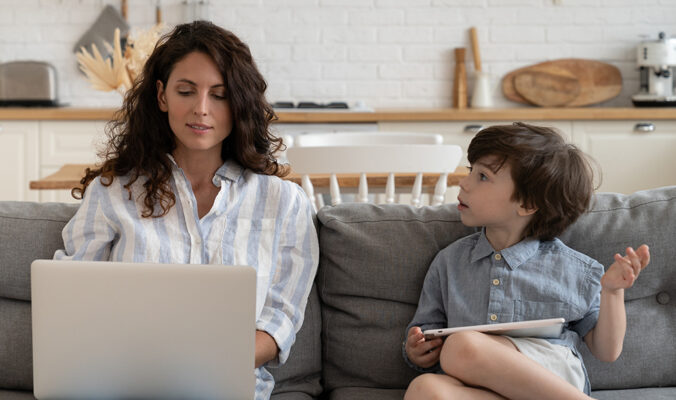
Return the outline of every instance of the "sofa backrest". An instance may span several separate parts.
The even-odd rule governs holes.
[[[74,204],[52,203],[0,202],[0,389],[33,391],[32,365],[32,350],[30,292],[30,263],[36,259],[51,259],[56,249],[63,249],[62,229],[79,207]],[[303,328],[298,332],[296,342],[285,365],[270,370],[277,382],[274,393],[299,395],[315,397],[323,390],[320,383],[321,367],[321,350],[320,339],[321,319],[319,301],[314,288],[308,300]]]
[[[475,231],[462,225],[453,205],[417,208],[400,204],[384,205],[345,203],[339,206],[321,208],[318,215],[321,225],[319,230],[320,264],[316,282],[322,304],[322,319],[323,373],[325,391],[345,387],[405,388],[416,373],[403,362],[401,347],[405,328],[415,312],[426,271],[436,253],[452,242]]]
[[[61,233],[63,227],[75,212],[77,205],[54,203],[0,202],[0,388],[9,389],[32,390],[33,385],[32,372],[32,351],[30,293],[30,263],[36,259],[51,258],[57,249],[63,248]]]
[[[431,261],[438,251],[455,240],[475,231],[462,225],[455,204],[417,208],[401,205],[345,204],[319,210],[320,266],[316,283],[322,303],[323,386],[328,390],[357,386],[404,389],[417,374],[404,363],[401,352],[406,327],[415,312],[424,277]],[[676,386],[676,351],[670,330],[676,327],[676,267],[672,262],[676,255],[676,186],[628,195],[602,193],[595,196],[594,208],[560,237],[568,245],[595,258],[608,267],[612,261],[614,252],[623,252],[626,247],[646,243],[651,246],[652,262],[626,294],[628,329],[622,356],[615,363],[605,364],[598,362],[587,352],[583,354],[590,376],[593,389],[616,389],[646,386]]]
[[[598,195],[592,210],[581,218],[560,237],[569,246],[594,258],[607,267],[612,265],[614,253],[624,254],[626,247],[631,246],[635,248],[644,243],[650,245],[651,263],[640,275],[634,286],[625,292],[625,304],[627,316],[627,331],[621,356],[614,363],[603,363],[594,358],[583,345],[582,354],[589,373],[592,386],[594,390],[663,386],[676,386],[676,348],[673,337],[676,326],[676,187],[668,187],[634,193],[630,195],[604,194]]]

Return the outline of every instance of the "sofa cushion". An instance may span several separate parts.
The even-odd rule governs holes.
[[[607,267],[612,264],[614,254],[619,252],[623,254],[627,246],[636,247],[643,243],[650,245],[651,263],[640,275],[634,286],[625,292],[625,304],[627,315],[627,331],[621,356],[614,363],[603,363],[594,358],[583,345],[583,357],[589,373],[592,389],[614,389],[659,386],[676,386],[676,346],[668,343],[673,343],[673,331],[676,326],[676,193],[676,187],[667,187],[626,195],[605,193],[597,195],[592,210],[583,216],[561,236],[562,240],[571,247],[596,259]]]
[[[322,334],[324,387],[328,390],[350,387],[404,389],[416,373],[404,363],[401,353],[401,344],[405,336],[405,329],[416,309],[423,280],[430,263],[437,252],[455,240],[475,231],[463,226],[454,205],[417,208],[405,205],[384,205],[346,203],[339,206],[321,208],[318,214],[321,225],[319,233],[320,243],[320,266],[316,280],[322,302]]]
[[[405,389],[392,389],[370,388],[360,388],[356,387],[352,388],[341,388],[333,390],[328,397],[328,400],[352,400],[357,399],[380,400],[399,400],[403,399],[405,393]]]
[[[32,391],[16,391],[4,390],[0,389],[0,399],[5,400],[35,400]]]
[[[30,263],[36,259],[51,259],[57,249],[64,248],[61,233],[64,226],[70,219],[77,209],[76,204],[53,203],[8,202],[0,202],[0,297],[30,301]]]
[[[302,398],[306,395],[310,398],[318,397],[322,390],[322,386],[320,382],[322,365],[321,360],[321,311],[316,286],[313,285],[306,307],[303,324],[296,336],[296,340],[291,349],[289,357],[283,366],[267,369],[274,377],[276,382],[272,395],[272,400],[279,400],[289,398]]]
[[[56,250],[63,247],[61,232],[64,226],[77,209],[78,205],[55,203],[5,202],[0,202],[0,384],[0,388],[32,390],[32,343],[30,302],[30,264],[36,258],[51,258]]]
[[[676,399],[676,387],[665,387],[663,388],[649,388],[635,389],[613,390],[608,390],[592,391],[592,398],[599,400],[671,400]]]
[[[32,363],[31,307],[29,302],[10,299],[0,298],[0,388],[13,389],[32,390],[33,386]]]

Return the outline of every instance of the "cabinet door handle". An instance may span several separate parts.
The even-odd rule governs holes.
[[[463,130],[464,133],[471,134],[475,134],[482,130],[483,129],[483,125],[477,124],[474,124],[470,125],[466,125]]]
[[[634,132],[645,133],[653,132],[657,129],[653,123],[637,123],[634,128]]]

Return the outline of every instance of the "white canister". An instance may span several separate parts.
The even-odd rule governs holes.
[[[475,80],[473,94],[471,100],[471,108],[489,108],[493,107],[493,99],[491,91],[491,86],[490,77],[487,73],[480,71],[475,71]]]

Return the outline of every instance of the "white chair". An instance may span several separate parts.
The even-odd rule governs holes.
[[[409,132],[385,131],[337,131],[333,132],[308,132],[297,135],[293,138],[293,147],[341,146],[374,145],[413,144],[442,144],[443,140],[442,135],[433,133]],[[317,208],[321,208],[324,204],[324,197],[322,193],[316,193],[314,200]]]
[[[286,150],[294,145],[294,137],[288,134],[284,134],[280,136],[282,138],[282,142],[284,146],[282,150],[278,150],[278,151],[274,153],[274,157],[276,158],[278,162],[284,164],[289,163],[286,154]]]
[[[377,131],[368,131],[366,132],[338,132],[316,133],[307,133],[296,135],[293,144],[296,147],[321,146],[342,146],[365,145],[392,144],[442,144],[443,140],[442,135],[433,133],[399,132]]]
[[[337,174],[359,174],[357,202],[368,202],[367,173],[388,174],[385,190],[385,203],[393,203],[395,199],[395,173],[417,173],[411,193],[411,205],[421,206],[422,185],[423,173],[439,173],[440,176],[436,184],[431,204],[436,205],[443,203],[447,186],[447,174],[454,171],[461,160],[462,152],[460,146],[436,144],[366,144],[368,145],[290,147],[287,151],[287,157],[294,172],[302,176],[302,187],[313,202],[316,210],[322,207],[321,201],[317,201],[309,175],[314,174],[330,174],[329,188],[331,197],[331,204],[336,205],[342,202]]]

